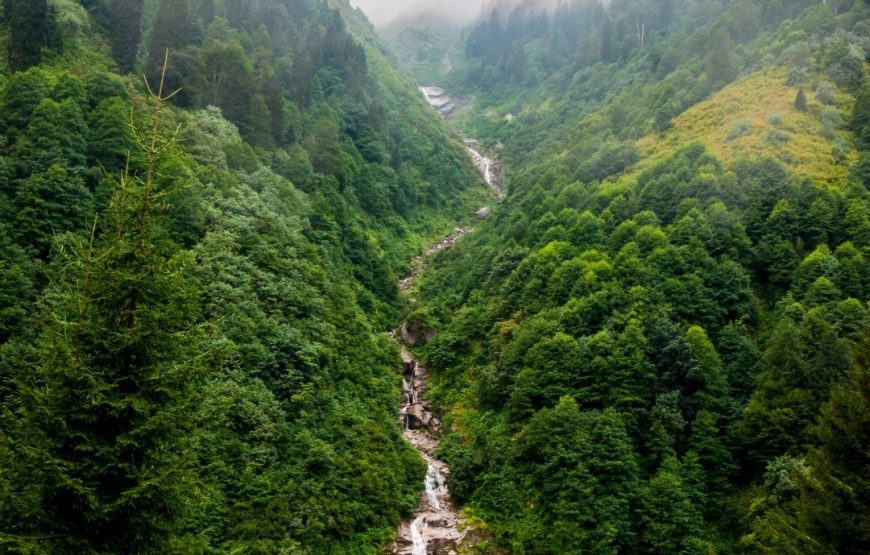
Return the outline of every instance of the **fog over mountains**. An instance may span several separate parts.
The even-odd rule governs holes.
[[[449,20],[459,25],[465,25],[483,13],[487,14],[496,8],[502,13],[507,13],[515,7],[522,4],[527,10],[536,12],[545,9],[552,15],[560,0],[400,0],[396,1],[388,0],[350,0],[353,6],[362,9],[373,23],[380,27],[400,19],[406,19],[414,17],[425,12],[437,13],[445,19]],[[610,5],[610,0],[600,0],[605,7]],[[573,3],[587,3],[578,0]],[[586,0],[591,3],[597,0]]]
[[[411,16],[427,11],[437,12],[445,15],[459,23],[467,23],[480,13],[484,0],[351,0],[352,5],[363,10],[371,21],[377,26],[386,24],[400,17]]]

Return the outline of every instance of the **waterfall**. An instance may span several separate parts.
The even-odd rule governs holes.
[[[437,496],[437,491],[440,487],[439,478],[440,478],[440,474],[438,470],[434,465],[430,464],[428,467],[425,482],[425,490],[430,503],[432,507],[435,511],[441,511],[441,505]]]
[[[427,542],[420,531],[418,522],[423,518],[422,515],[415,519],[411,524],[412,555],[428,555]]]
[[[451,502],[447,485],[450,469],[446,464],[436,458],[441,432],[440,414],[433,414],[427,398],[429,372],[403,347],[401,352],[404,365],[402,405],[399,412],[405,439],[416,448],[427,464],[427,471],[422,492],[415,517],[399,526],[396,540],[384,552],[394,555],[428,555],[429,543],[440,552],[456,553],[461,546],[468,545],[466,522]],[[487,157],[478,150],[477,141],[467,140],[465,144],[475,164],[500,201],[504,196],[501,187],[500,167],[497,161]],[[412,287],[420,271],[426,267],[426,257],[451,247],[466,233],[467,228],[456,228],[453,233],[438,243],[429,247],[425,254],[416,259],[409,275],[399,282],[402,290],[407,291]],[[457,105],[439,87],[421,87],[422,91],[431,105],[446,117]],[[404,330],[400,327],[389,334],[393,340],[402,344]]]

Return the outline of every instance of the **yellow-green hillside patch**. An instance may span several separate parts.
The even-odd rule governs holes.
[[[854,157],[854,152],[846,153],[839,161],[834,152],[835,144],[824,135],[820,115],[825,107],[813,96],[811,83],[805,87],[808,109],[805,113],[798,110],[794,106],[798,87],[786,86],[787,70],[783,68],[764,68],[726,87],[707,100],[692,107],[673,120],[673,127],[663,134],[651,134],[637,142],[642,160],[635,170],[640,171],[660,161],[685,145],[696,142],[704,145],[725,164],[730,163],[739,158],[769,156],[780,161],[797,176],[837,186],[846,184],[849,165]],[[837,107],[842,115],[848,112],[852,99],[846,94],[837,94]],[[847,132],[841,131],[837,134],[851,145],[851,139]]]

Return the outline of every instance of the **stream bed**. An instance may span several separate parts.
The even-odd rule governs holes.
[[[388,552],[399,555],[455,555],[464,543],[467,531],[464,526],[464,521],[450,499],[447,483],[450,471],[448,465],[434,456],[440,439],[440,420],[426,399],[428,372],[410,352],[403,348],[403,400],[400,414],[404,429],[403,435],[418,451],[427,464],[427,471],[417,510],[413,518],[402,523],[397,530],[397,538]]]
[[[435,456],[441,435],[440,413],[429,402],[426,396],[429,375],[426,369],[404,345],[409,344],[406,331],[403,326],[390,335],[400,345],[403,362],[403,389],[402,404],[399,412],[405,439],[415,447],[427,464],[427,471],[417,509],[414,517],[401,523],[397,531],[397,538],[385,552],[395,555],[457,555],[462,547],[472,543],[465,521],[451,500],[447,485],[450,472],[449,466]],[[475,139],[465,139],[464,143],[472,160],[483,176],[499,203],[504,199],[502,164],[496,159],[487,155]],[[409,274],[399,282],[401,291],[408,291],[427,264],[427,257],[451,247],[470,229],[458,226],[454,232],[428,248],[426,252],[414,260]],[[419,88],[433,108],[446,119],[456,110],[457,104],[440,87],[429,86]],[[492,213],[491,207],[482,207],[475,215],[482,219]]]

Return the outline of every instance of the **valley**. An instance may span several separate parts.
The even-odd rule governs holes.
[[[283,555],[735,555],[870,554],[870,4],[859,0],[410,0],[393,0],[4,0],[0,6],[0,554]]]

